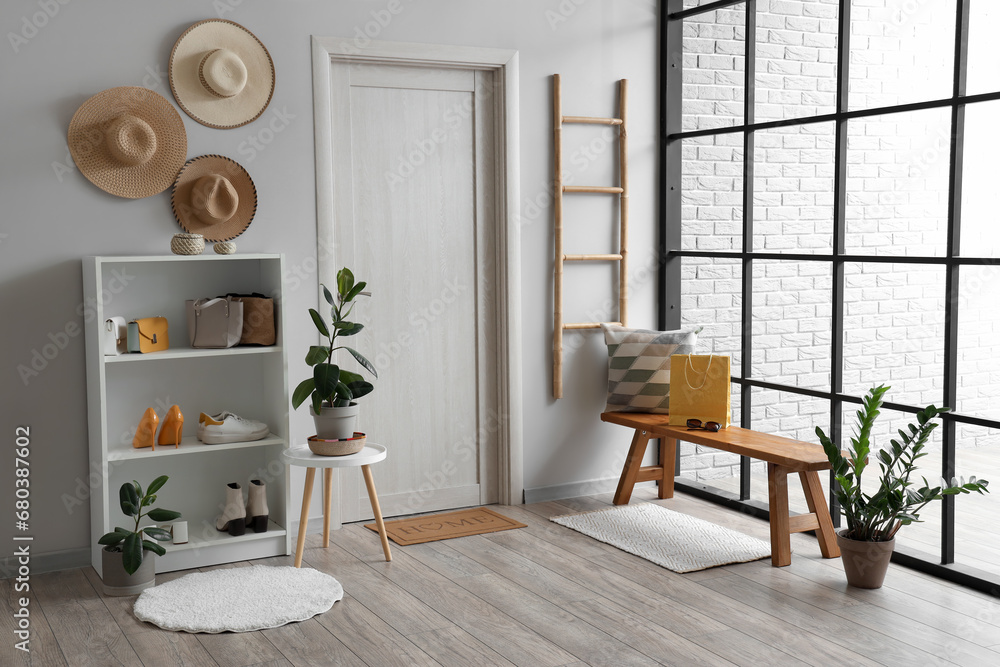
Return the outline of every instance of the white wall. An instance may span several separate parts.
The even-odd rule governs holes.
[[[261,38],[277,64],[276,90],[269,109],[253,124],[229,131],[208,129],[182,114],[188,134],[189,157],[215,152],[239,160],[256,180],[260,203],[253,225],[237,241],[240,252],[284,252],[290,269],[286,285],[292,386],[305,371],[301,353],[316,335],[295,318],[315,303],[315,206],[310,51],[310,34],[342,36],[363,44],[364,31],[380,40],[475,45],[520,51],[523,332],[524,356],[525,486],[545,495],[587,480],[616,477],[627,445],[627,433],[599,423],[605,388],[605,350],[594,333],[581,335],[579,350],[567,339],[565,398],[555,403],[550,394],[552,296],[550,74],[562,73],[566,114],[613,115],[617,78],[630,78],[630,154],[633,267],[632,324],[646,327],[655,324],[655,287],[648,267],[655,243],[656,14],[653,0],[420,0],[242,2],[235,0],[124,3],[107,0],[5,0],[0,11],[0,80],[5,86],[0,98],[0,286],[4,361],[2,378],[3,469],[11,471],[15,425],[32,428],[31,486],[33,553],[49,555],[48,563],[83,563],[88,542],[88,462],[80,257],[85,255],[167,254],[170,236],[179,230],[170,211],[169,192],[133,202],[103,193],[73,169],[64,137],[72,114],[84,100],[103,89],[124,85],[146,85],[173,101],[165,73],[170,49],[181,32],[194,21],[218,16],[243,24]],[[567,207],[567,251],[600,252],[614,235],[610,204],[592,199]],[[606,184],[613,153],[603,148],[599,134],[567,132],[566,163],[578,183]],[[613,297],[610,275],[573,290],[578,276],[568,273],[567,316],[590,311]],[[292,414],[292,436],[304,440],[312,424],[301,411]],[[14,502],[13,472],[0,478],[0,500]],[[49,359],[36,358],[37,375],[21,373],[48,344]],[[0,535],[10,545],[11,522],[4,522]],[[292,488],[296,505],[301,483]]]

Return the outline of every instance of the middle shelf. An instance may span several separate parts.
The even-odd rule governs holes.
[[[196,436],[186,436],[181,439],[181,443],[179,447],[172,445],[158,445],[155,450],[148,448],[137,449],[133,448],[127,449],[123,448],[109,449],[108,456],[108,461],[121,461],[137,459],[194,454],[202,454],[208,452],[269,446],[286,444],[284,439],[269,433],[267,437],[255,441],[218,444],[205,444],[198,440]]]

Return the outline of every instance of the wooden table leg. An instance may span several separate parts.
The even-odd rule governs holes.
[[[675,438],[661,437],[659,450],[660,464],[663,469],[662,477],[658,484],[658,498],[663,499],[672,498],[674,495],[674,478],[676,459],[676,452],[677,442]]]
[[[814,471],[806,471],[799,474],[809,511],[815,515],[818,525],[816,532],[823,558],[835,558],[841,555],[836,538],[835,531],[820,481],[818,473]]]
[[[639,474],[642,461],[650,435],[648,431],[636,428],[613,501],[615,505],[628,504]]]
[[[332,490],[332,478],[333,468],[324,468],[323,487],[323,548],[329,548],[330,527]]]
[[[769,506],[771,547],[772,551],[772,565],[777,567],[790,565],[791,561],[789,514],[789,509],[787,489],[787,469],[772,463],[767,464],[768,476]]]
[[[391,561],[391,553],[389,543],[384,524],[370,467],[370,464],[361,466],[374,516],[380,537],[386,561]]]
[[[305,538],[309,514],[309,510],[316,469],[310,467],[306,469],[305,482],[299,527],[294,566],[300,569],[303,556]]]

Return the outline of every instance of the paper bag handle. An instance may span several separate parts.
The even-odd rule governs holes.
[[[703,382],[697,387],[692,386],[688,377],[688,368],[692,366],[691,361],[691,355],[688,355],[686,359],[685,370],[685,380],[689,388],[696,390],[703,388],[706,383],[711,366],[714,359],[714,355],[710,355],[710,360],[708,365],[706,368]]]

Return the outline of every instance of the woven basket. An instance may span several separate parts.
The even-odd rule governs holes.
[[[171,250],[174,254],[183,255],[199,255],[204,251],[205,245],[205,240],[201,234],[178,233],[173,236],[171,240]]]
[[[360,432],[355,432],[353,438],[340,440],[330,439],[320,439],[315,436],[308,437],[308,447],[315,454],[322,456],[343,456],[357,453],[365,447],[366,435]]]
[[[222,242],[214,244],[213,248],[215,253],[222,255],[227,255],[234,254],[236,250],[236,244],[233,242]]]

